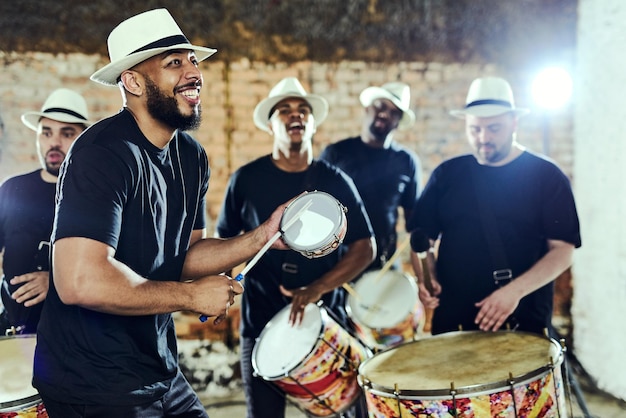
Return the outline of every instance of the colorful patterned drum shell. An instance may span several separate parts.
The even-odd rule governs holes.
[[[291,308],[291,304],[279,311],[265,327],[254,346],[252,354],[252,363],[255,374],[279,387],[293,403],[310,415],[322,417],[340,413],[350,407],[361,393],[357,380],[358,365],[371,354],[367,348],[363,346],[334,320],[330,317],[325,308],[312,304],[306,306],[302,323],[298,326],[291,326],[288,321]]]
[[[485,418],[500,417],[566,417],[565,398],[560,365],[563,361],[563,351],[556,341],[537,335],[520,332],[487,332],[471,331],[448,333],[403,344],[379,353],[364,361],[359,368],[358,381],[365,393],[369,417],[403,417],[426,416],[431,418],[468,417]]]

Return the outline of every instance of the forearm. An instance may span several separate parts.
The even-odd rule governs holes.
[[[188,251],[183,268],[182,277],[185,279],[193,279],[212,274],[219,274],[230,270],[253,257],[266,243],[265,237],[258,229],[229,239],[215,238],[205,238],[193,244]]]
[[[549,251],[528,270],[507,285],[511,290],[517,293],[520,299],[525,296],[544,286],[554,280],[569,267],[571,266],[574,248],[574,245],[560,241],[551,241]]]
[[[190,293],[189,284],[173,281],[151,281],[138,275],[128,267],[114,258],[114,250],[104,244],[83,238],[65,238],[56,243],[53,248],[53,270],[54,284],[62,302],[69,305],[76,305],[89,309],[118,315],[145,315],[171,312],[181,310],[190,305]]]

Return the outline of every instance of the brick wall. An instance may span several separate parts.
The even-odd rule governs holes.
[[[448,110],[462,106],[469,84],[473,78],[488,74],[504,76],[512,83],[518,106],[533,107],[529,93],[532,74],[505,73],[495,66],[409,62],[390,64],[377,64],[362,62],[343,62],[339,64],[304,62],[293,64],[268,64],[243,60],[227,63],[210,58],[201,65],[204,76],[202,95],[204,119],[201,128],[193,134],[205,147],[209,156],[212,173],[208,198],[208,215],[211,221],[215,220],[220,207],[228,177],[239,166],[271,151],[272,140],[268,134],[256,128],[252,120],[253,109],[268,93],[272,86],[285,76],[297,76],[309,91],[324,96],[330,103],[330,115],[319,128],[315,138],[316,156],[325,144],[359,133],[363,109],[358,100],[359,93],[366,87],[394,80],[404,81],[412,86],[412,106],[417,116],[416,124],[408,131],[398,133],[397,139],[418,153],[422,159],[425,181],[433,168],[445,158],[467,151],[462,122],[448,115]],[[26,53],[22,54],[0,52],[3,69],[0,73],[0,117],[4,120],[5,131],[1,141],[0,178],[38,168],[38,161],[35,152],[34,133],[21,124],[20,115],[26,111],[38,110],[49,93],[60,86],[77,90],[86,97],[93,120],[107,116],[118,111],[123,104],[117,88],[104,86],[88,80],[89,75],[108,61],[99,55]],[[569,109],[554,115],[550,122],[551,155],[569,175],[572,171],[572,124]],[[540,111],[533,109],[533,113],[521,120],[518,140],[530,148],[541,152],[544,119]]]

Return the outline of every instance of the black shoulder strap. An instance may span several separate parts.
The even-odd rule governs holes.
[[[496,284],[499,285],[499,282],[512,279],[512,274],[500,235],[493,221],[491,223],[489,220],[496,220],[495,216],[492,211],[485,198],[486,192],[479,182],[477,174],[473,167],[469,166],[473,184],[482,226],[486,237],[489,250],[494,265],[493,278]]]

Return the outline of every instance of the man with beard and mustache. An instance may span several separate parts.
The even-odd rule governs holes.
[[[284,204],[254,230],[231,240],[206,238],[205,202],[210,170],[204,148],[183,130],[195,128],[200,122],[200,92],[204,82],[198,63],[213,54],[215,49],[191,45],[167,10],[156,9],[133,16],[117,25],[107,38],[111,62],[91,75],[91,80],[119,88],[125,105],[120,112],[91,126],[70,149],[59,177],[57,205],[52,237],[51,284],[37,332],[33,384],[39,392],[50,417],[207,417],[205,409],[178,366],[176,337],[172,311],[191,311],[222,322],[237,294],[243,293],[243,286],[222,273],[254,256],[278,231]],[[286,245],[278,239],[272,248],[287,249]]]
[[[352,178],[363,200],[375,234],[377,246],[376,258],[367,270],[381,269],[394,254],[397,248],[399,207],[403,209],[405,220],[409,219],[421,188],[421,163],[416,154],[393,139],[396,131],[408,129],[414,122],[415,116],[410,107],[410,88],[407,84],[399,82],[391,82],[380,86],[371,86],[361,92],[360,101],[364,108],[364,115],[360,136],[348,138],[329,145],[322,151],[320,158],[340,168]],[[398,262],[391,267],[398,268]],[[407,222],[406,231],[410,230]]]
[[[511,87],[506,80],[495,76],[475,79],[469,87],[465,108],[449,112],[454,116],[465,120],[466,136],[473,153],[445,160],[433,171],[413,212],[412,224],[428,235],[433,245],[439,239],[436,267],[430,267],[432,289],[427,289],[419,271],[419,295],[424,306],[435,309],[432,325],[432,334],[463,330],[496,331],[504,327],[540,334],[551,328],[555,279],[571,265],[574,249],[581,245],[578,216],[569,180],[553,161],[524,148],[516,139],[518,119],[529,110],[515,107]]]
[[[36,132],[36,140],[37,152],[42,168],[29,173],[9,178],[0,187],[0,248],[4,251],[2,268],[4,275],[0,292],[5,309],[4,314],[5,320],[1,330],[3,335],[9,327],[11,333],[35,334],[48,289],[49,279],[49,242],[53,224],[56,184],[60,167],[70,147],[77,137],[89,126],[87,105],[84,98],[77,92],[60,87],[49,95],[40,111],[26,112],[21,119],[25,125]]]
[[[268,216],[277,204],[292,196],[311,191],[325,192],[336,198],[347,210],[347,231],[343,242],[335,251],[322,257],[310,259],[294,251],[269,251],[246,274],[246,291],[242,298],[242,311],[240,327],[241,367],[248,418],[279,418],[285,415],[285,397],[263,379],[253,374],[252,353],[255,342],[267,324],[291,302],[289,322],[295,326],[301,323],[307,305],[321,300],[346,325],[341,286],[353,279],[369,265],[375,253],[373,234],[359,194],[350,178],[324,161],[313,159],[312,140],[317,128],[325,119],[328,113],[328,102],[321,96],[307,93],[299,81],[293,77],[287,77],[274,86],[267,97],[256,106],[253,117],[256,126],[273,137],[273,153],[261,157],[241,167],[231,176],[217,223],[216,232],[221,237],[233,237],[258,227],[260,220]]]

